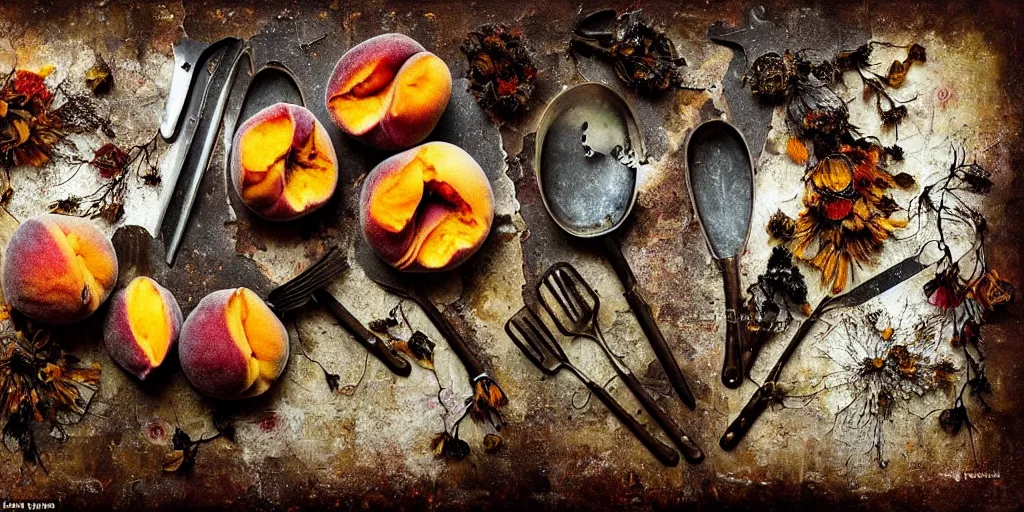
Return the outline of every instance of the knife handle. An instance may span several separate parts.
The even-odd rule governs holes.
[[[740,387],[743,380],[743,368],[741,356],[743,350],[745,325],[741,325],[740,317],[742,312],[742,299],[740,289],[738,258],[734,256],[719,260],[722,269],[726,306],[725,316],[726,316],[725,346],[723,366],[721,374],[722,383],[728,388],[733,389]]]
[[[766,382],[764,386],[758,388],[757,390],[740,412],[739,416],[730,424],[720,440],[719,444],[722,449],[726,451],[730,451],[736,447],[740,441],[747,433],[753,424],[766,408],[769,402],[769,394],[765,388],[773,385],[773,382]]]
[[[676,447],[689,463],[700,463],[706,456],[690,436],[683,432],[681,428],[650,394],[631,371],[618,373],[620,377],[645,409],[662,428]]]
[[[326,290],[321,288],[312,293],[314,299],[321,305],[361,344],[395,374],[406,378],[411,372],[411,365],[406,359],[393,352],[388,346],[373,333],[367,329],[332,295]]]
[[[681,400],[691,410],[695,408],[695,399],[678,364],[653,316],[650,306],[637,288],[637,282],[630,266],[624,256],[618,243],[611,235],[602,237],[608,259],[619,278],[625,290],[625,297],[636,317],[655,354],[666,374],[671,385],[675,389]]]
[[[586,383],[588,388],[634,435],[663,465],[671,467],[677,466],[679,462],[679,455],[672,448],[655,437],[647,430],[631,415],[599,384],[589,379]]]

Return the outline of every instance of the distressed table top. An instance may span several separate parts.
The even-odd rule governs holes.
[[[822,392],[796,407],[770,409],[733,453],[720,451],[716,441],[756,387],[750,380],[736,391],[720,384],[724,321],[720,275],[706,248],[686,190],[682,150],[687,130],[706,119],[730,116],[731,49],[708,41],[707,30],[717,20],[743,25],[753,4],[649,2],[581,6],[559,2],[261,2],[101,2],[5,2],[0,8],[0,63],[28,69],[56,66],[50,80],[76,87],[98,53],[112,66],[116,88],[101,101],[121,144],[141,144],[157,131],[172,70],[170,48],[181,32],[207,42],[229,35],[250,38],[271,28],[291,30],[317,69],[368,37],[391,30],[409,34],[445,60],[458,80],[467,66],[458,48],[467,31],[489,21],[522,26],[541,70],[531,107],[522,118],[495,127],[473,110],[448,113],[471,124],[461,136],[477,152],[498,156],[490,166],[497,207],[493,233],[479,253],[459,270],[431,281],[430,295],[459,329],[475,339],[510,399],[500,450],[488,455],[481,445],[487,429],[466,419],[460,433],[473,450],[467,459],[454,463],[434,457],[429,440],[444,428],[439,386],[465,397],[471,393],[462,366],[421,312],[413,304],[401,304],[411,324],[437,342],[436,375],[417,366],[409,378],[397,378],[362,349],[323,312],[311,307],[289,320],[292,359],[271,392],[252,400],[224,403],[203,398],[191,388],[175,362],[142,385],[118,369],[99,342],[100,322],[94,319],[77,328],[71,352],[103,366],[102,382],[87,415],[61,437],[39,435],[46,470],[23,464],[18,453],[0,449],[0,500],[58,500],[67,510],[230,507],[273,510],[323,507],[445,509],[548,507],[614,509],[754,507],[759,504],[863,504],[895,510],[914,502],[936,509],[1016,509],[1021,502],[1022,385],[1019,353],[1020,301],[986,328],[991,411],[975,415],[973,440],[943,433],[931,411],[949,406],[951,394],[930,395],[884,423],[886,468],[875,459],[871,431],[833,428],[844,397]],[[566,374],[547,379],[521,355],[502,330],[549,264],[562,260],[573,262],[602,295],[601,323],[613,347],[653,389],[667,389],[666,382],[601,250],[560,232],[543,207],[533,172],[535,132],[543,106],[563,88],[589,79],[621,91],[638,115],[650,162],[642,169],[638,204],[618,236],[658,320],[698,399],[692,412],[671,395],[660,401],[708,453],[703,464],[664,468],[595,400],[585,401],[586,389]],[[1014,67],[1022,57],[1020,10],[1012,0],[982,3],[835,2],[822,11],[783,1],[766,3],[768,16],[782,26],[816,24],[823,30],[927,47],[928,64],[913,68],[900,95],[915,98],[899,137],[909,156],[901,168],[922,181],[946,168],[954,145],[993,171],[994,191],[980,204],[990,223],[988,262],[1020,290],[1022,225],[1013,218],[1024,197],[1017,169],[1024,165],[1020,126],[1024,89]],[[310,264],[333,243],[344,248],[352,265],[330,288],[363,322],[386,316],[401,301],[370,282],[353,258],[358,229],[356,198],[363,174],[385,155],[363,150],[323,119],[340,151],[342,180],[335,198],[318,213],[283,227],[256,220],[226,188],[222,142],[202,185],[195,216],[175,267],[157,272],[187,313],[210,290],[243,285],[263,293]],[[665,27],[685,60],[684,87],[650,99],[625,89],[606,64],[586,57],[575,63],[566,56],[569,33],[581,14],[603,7],[638,8]],[[778,208],[793,216],[800,209],[803,169],[786,159],[784,113],[775,112],[757,160],[752,231],[742,258],[741,278],[744,288],[761,273],[771,251],[764,225]],[[42,169],[13,169],[14,194],[7,208],[19,220],[45,211],[58,198],[95,189],[101,177],[59,161]],[[237,437],[203,444],[189,475],[160,470],[176,425],[195,438],[212,435],[214,414],[233,418]],[[821,328],[812,335],[791,363],[785,379],[800,386],[834,370],[820,354],[831,347]],[[158,189],[137,183],[129,191],[121,224],[151,225]],[[567,342],[568,354],[601,383],[615,374],[595,344]],[[897,314],[909,300],[921,302],[922,276],[867,308]],[[859,281],[916,250],[916,240],[889,242],[877,264],[854,273]],[[853,124],[878,132],[868,104],[849,81]],[[795,326],[769,343],[753,371],[755,381],[763,378]],[[651,423],[620,380],[612,380],[608,389],[645,423]],[[332,393],[315,361],[356,388],[351,394]],[[303,84],[317,113],[327,77],[309,76]],[[74,135],[72,150],[86,155],[105,141],[97,136]],[[812,305],[826,293],[808,271]],[[885,49],[879,62],[895,59],[905,50]]]

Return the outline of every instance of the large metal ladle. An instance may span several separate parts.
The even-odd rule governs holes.
[[[535,160],[536,177],[545,207],[556,224],[571,235],[582,238],[600,238],[608,258],[625,289],[625,296],[673,387],[688,407],[695,408],[694,397],[654,318],[650,307],[639,291],[633,272],[612,232],[624,223],[632,209],[638,193],[637,170],[645,154],[642,137],[632,109],[618,93],[600,83],[585,83],[567,89],[554,98],[543,113],[538,130]]]

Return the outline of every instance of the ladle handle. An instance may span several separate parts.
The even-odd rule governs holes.
[[[679,455],[668,445],[656,438],[614,399],[599,383],[590,380],[586,382],[588,388],[635,436],[663,465],[671,467],[677,466],[679,462]]]
[[[651,395],[631,371],[618,373],[620,377],[644,408],[663,429],[676,447],[688,462],[696,464],[704,461],[705,455],[698,445],[682,429]]]
[[[724,360],[721,375],[722,382],[727,388],[734,389],[739,387],[743,380],[743,366],[741,361],[743,346],[745,326],[741,319],[743,308],[740,285],[738,259],[735,255],[718,261],[722,270],[724,285],[725,297],[726,335]]]
[[[448,343],[468,372],[471,384],[475,384],[477,378],[483,375],[488,375],[483,365],[474,352],[470,349],[466,340],[435,305],[432,301],[417,292],[411,297],[418,304],[441,335]]]
[[[411,372],[411,366],[408,360],[396,354],[380,339],[372,332],[365,328],[331,293],[323,289],[318,289],[312,293],[314,299],[323,307],[362,345],[394,373],[403,377],[409,376]]]
[[[649,341],[656,356],[664,370],[671,384],[685,405],[691,409],[695,409],[695,399],[664,337],[655,320],[650,307],[638,289],[636,279],[627,260],[625,259],[620,246],[613,236],[604,236],[602,241],[609,261],[615,271],[625,290],[624,296],[634,313],[642,330]]]

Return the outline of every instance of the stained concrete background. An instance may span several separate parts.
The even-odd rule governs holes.
[[[396,378],[372,358],[353,396],[333,394],[304,352],[349,383],[359,380],[366,353],[323,313],[311,308],[290,321],[292,356],[285,374],[266,396],[229,405],[204,399],[191,389],[175,361],[143,386],[121,373],[100,345],[98,320],[76,329],[71,351],[104,367],[102,384],[88,415],[62,439],[39,435],[47,472],[22,464],[19,455],[0,450],[0,499],[58,499],[67,510],[225,508],[281,509],[352,508],[456,509],[541,507],[619,509],[842,505],[894,509],[917,503],[933,509],[1017,509],[1022,501],[1019,336],[1020,302],[986,330],[993,411],[975,415],[977,464],[965,433],[950,439],[927,412],[950,405],[953,397],[940,393],[912,403],[885,425],[888,467],[881,470],[872,456],[870,432],[828,430],[844,397],[826,393],[799,409],[769,410],[732,454],[717,449],[717,439],[755,387],[726,391],[719,380],[723,331],[720,277],[708,255],[686,193],[681,147],[689,127],[730,110],[721,90],[732,51],[707,41],[706,30],[717,19],[742,24],[751,5],[743,2],[566,4],[557,2],[266,2],[256,7],[243,2],[4,2],[0,10],[0,63],[33,69],[53,63],[57,80],[81,89],[81,77],[99,53],[114,67],[115,90],[102,101],[122,144],[142,143],[157,129],[171,72],[170,46],[182,28],[197,40],[256,35],[269,26],[295,28],[297,44],[328,36],[310,48],[311,70],[330,66],[347,48],[380,32],[407,32],[444,59],[458,78],[467,64],[457,48],[468,29],[489,21],[523,26],[541,70],[533,103],[523,119],[502,125],[493,140],[508,158],[494,185],[497,201],[494,234],[473,261],[437,282],[432,296],[460,328],[477,340],[510,399],[502,450],[490,456],[481,450],[482,429],[467,420],[461,432],[474,450],[462,463],[440,461],[429,451],[429,439],[443,428],[434,375],[418,368],[406,379]],[[602,295],[601,326],[629,365],[658,389],[661,371],[646,371],[654,357],[626,305],[613,272],[590,245],[563,236],[546,216],[532,175],[533,134],[544,104],[565,87],[589,78],[623,89],[602,63],[583,59],[576,68],[566,55],[569,31],[581,14],[605,6],[640,7],[665,27],[689,65],[684,72],[686,89],[648,99],[623,91],[639,116],[652,164],[644,168],[637,207],[621,234],[627,256],[698,399],[697,411],[686,410],[674,396],[661,402],[709,454],[703,465],[664,469],[594,400],[581,409],[582,387],[570,377],[542,378],[505,336],[501,328],[549,262],[573,261]],[[819,23],[865,30],[872,38],[927,46],[929,62],[912,69],[899,98],[916,97],[899,137],[909,156],[900,168],[922,181],[947,167],[952,143],[993,171],[997,189],[982,204],[991,226],[989,263],[1021,290],[1020,224],[1013,220],[1022,198],[1019,175],[1021,86],[1016,69],[1022,55],[1019,8],[1011,0],[946,4],[885,2],[767,3],[768,13],[781,23]],[[282,228],[254,220],[226,188],[220,147],[202,187],[196,217],[176,268],[157,271],[187,312],[209,290],[244,285],[263,293],[315,260],[332,243],[352,252],[359,177],[383,156],[363,150],[331,129],[342,157],[343,180],[333,201],[312,217]],[[780,154],[785,142],[783,117],[777,113],[758,167],[753,228],[743,262],[744,287],[761,272],[770,251],[762,226],[776,209],[798,212],[802,170]],[[10,212],[21,219],[43,212],[52,200],[94,189],[100,179],[86,169],[64,184],[72,169],[60,161],[43,169],[16,169]],[[197,437],[212,435],[214,410],[237,418],[237,442],[220,439],[202,446],[190,476],[160,471],[174,425]],[[353,261],[353,266],[331,289],[363,321],[385,316],[399,301],[371,283]],[[406,304],[410,322],[436,340],[439,384],[468,395],[464,369],[415,306]],[[833,368],[816,353],[833,345],[814,332],[782,378],[800,388]],[[132,184],[122,224],[150,225],[157,190]],[[567,352],[599,381],[614,375],[596,346],[571,341]],[[865,310],[890,310],[920,298],[923,275]],[[879,133],[872,109],[849,80],[853,122],[869,133]],[[858,280],[915,250],[920,239],[888,244],[879,265],[856,273]],[[788,335],[781,335],[767,347],[753,373],[762,379]],[[105,141],[97,137],[75,137],[73,151],[86,155]],[[609,389],[649,424],[619,381]],[[322,96],[322,82],[304,83],[314,108]],[[895,49],[878,52],[881,63],[903,55]],[[812,278],[812,304],[825,294]],[[903,205],[913,192],[895,197]]]

